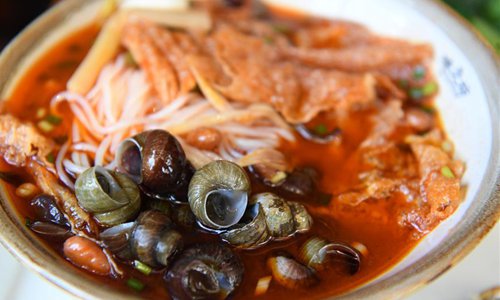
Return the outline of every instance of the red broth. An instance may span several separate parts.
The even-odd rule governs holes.
[[[354,275],[348,275],[344,273],[331,270],[319,273],[320,283],[308,289],[291,291],[272,281],[268,291],[259,299],[289,299],[291,294],[296,299],[317,299],[342,293],[373,279],[400,261],[418,242],[411,229],[398,225],[398,205],[405,205],[396,197],[383,201],[363,204],[357,207],[334,206],[328,215],[312,212],[314,223],[311,231],[284,242],[273,242],[257,250],[249,251],[235,250],[242,259],[245,266],[244,281],[234,294],[234,299],[247,299],[254,296],[255,287],[259,279],[271,274],[266,265],[267,257],[279,250],[284,250],[297,257],[299,246],[311,236],[320,236],[329,240],[351,244],[355,242],[365,245],[369,252],[363,256],[360,271]],[[12,98],[6,100],[3,111],[27,121],[36,122],[37,109],[48,107],[51,97],[65,88],[66,82],[88,51],[98,32],[98,27],[90,26],[61,41],[36,62],[22,79],[15,90]],[[322,178],[320,185],[321,190],[332,193],[341,191],[350,186],[360,166],[350,155],[366,136],[372,125],[370,119],[371,111],[364,111],[353,114],[352,121],[343,130],[345,139],[340,147],[314,144],[299,137],[298,142],[291,144],[284,143],[281,149],[290,160],[294,166],[312,166],[321,172]],[[118,290],[134,293],[126,284],[126,279],[132,277],[139,279],[147,285],[139,296],[152,299],[166,298],[167,294],[162,277],[163,272],[156,272],[149,276],[143,275],[126,264],[122,264],[127,273],[125,279],[118,279],[96,276],[75,267],[75,271]],[[26,200],[16,197],[13,187],[9,187],[12,200],[21,218],[33,218]],[[218,240],[216,236],[198,231],[189,232],[184,229],[183,233],[187,245],[201,241]],[[63,140],[69,129],[70,117],[65,117],[65,121],[50,135],[54,138]],[[61,262],[69,264],[62,256],[62,243],[47,242],[46,246],[61,254]],[[14,168],[2,162],[0,166],[0,171],[5,171],[23,174],[23,170]],[[256,183],[253,190],[265,190],[266,188]],[[25,176],[26,182],[31,180]]]

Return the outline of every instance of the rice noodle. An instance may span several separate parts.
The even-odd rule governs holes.
[[[124,56],[120,55],[113,62],[106,64],[97,77],[97,81],[86,95],[65,91],[58,94],[51,100],[51,108],[56,111],[62,102],[67,102],[74,116],[71,132],[71,139],[63,146],[56,159],[57,172],[61,180],[73,189],[73,182],[69,175],[76,176],[90,166],[97,165],[115,169],[114,155],[121,141],[144,130],[157,129],[168,130],[179,139],[189,160],[198,168],[213,160],[224,159],[238,162],[246,155],[258,149],[275,149],[282,140],[294,141],[294,136],[288,125],[274,109],[267,105],[256,104],[252,105],[233,104],[226,103],[223,110],[220,103],[215,103],[196,93],[187,93],[175,99],[167,105],[162,104],[142,70],[127,66]],[[217,148],[212,151],[202,150],[188,144],[183,140],[182,135],[200,127],[212,127],[221,132],[223,139]],[[265,155],[255,155],[241,162],[258,163],[260,158],[266,163]]]

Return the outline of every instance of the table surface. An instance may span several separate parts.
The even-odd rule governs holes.
[[[484,290],[500,285],[500,222],[485,238],[476,249],[457,265],[429,285],[419,290],[405,300],[446,300],[475,299]],[[4,249],[0,247],[0,286],[0,299],[17,300],[25,299],[36,300],[44,300],[48,299],[57,300],[69,300],[78,299],[55,286],[20,264]],[[499,295],[494,299],[500,299]]]

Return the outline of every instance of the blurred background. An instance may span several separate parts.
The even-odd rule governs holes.
[[[498,54],[500,54],[500,0],[442,0],[448,5],[454,9],[472,23],[492,45]],[[9,41],[33,19],[49,7],[59,0],[0,0],[0,49],[4,47]]]

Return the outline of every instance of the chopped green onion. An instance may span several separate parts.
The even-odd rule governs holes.
[[[36,113],[36,117],[37,119],[41,119],[46,116],[47,110],[44,108],[39,108]]]
[[[52,152],[50,153],[46,156],[47,161],[51,163],[54,163],[55,161],[55,156]]]
[[[268,44],[273,44],[274,41],[272,37],[268,36],[265,36],[263,39],[264,43],[270,45]]]
[[[452,171],[448,166],[445,166],[441,168],[441,174],[445,177],[450,179],[454,179],[455,177],[454,173]]]
[[[436,82],[430,82],[428,83],[422,87],[422,92],[424,97],[430,96],[431,95],[437,92],[438,88],[438,86]]]
[[[425,67],[420,65],[415,67],[413,73],[413,77],[415,80],[419,80],[425,77],[426,71]]]
[[[146,275],[150,275],[151,271],[152,273],[152,268],[149,266],[145,264],[138,260],[134,260],[133,265],[135,269]]]
[[[272,27],[275,32],[282,33],[286,33],[290,32],[290,28],[286,25],[285,24],[281,24],[277,23],[278,24],[274,24]]]
[[[27,228],[31,227],[32,223],[30,219],[27,217],[25,219],[25,226],[29,227]]]
[[[423,111],[430,114],[434,114],[435,113],[435,109],[433,107],[429,106],[420,106],[419,108]]]
[[[402,79],[398,81],[399,88],[400,87],[404,89],[407,89],[409,86],[409,81],[407,80]]]
[[[328,129],[325,124],[320,124],[314,127],[314,132],[318,135],[326,135],[328,133]]]
[[[129,287],[138,292],[139,292],[143,290],[145,286],[144,283],[143,283],[137,279],[133,278],[129,278],[126,283]]]
[[[48,122],[54,125],[58,125],[62,122],[62,118],[59,117],[54,115],[49,115],[44,119]]]
[[[409,91],[409,96],[413,99],[417,99],[417,100],[422,98],[423,97],[423,93],[421,89],[419,88],[411,88]]]
[[[40,130],[41,130],[46,133],[52,132],[51,131],[55,128],[53,124],[52,124],[46,120],[43,120],[37,123],[37,124]]]

